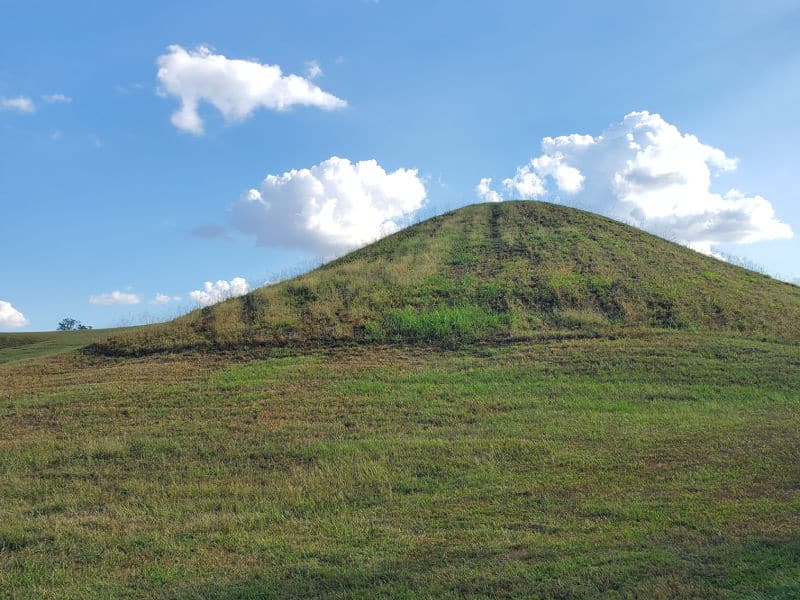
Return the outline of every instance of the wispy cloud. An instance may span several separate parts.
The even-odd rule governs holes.
[[[173,302],[179,302],[182,298],[178,296],[172,296],[165,294],[157,293],[154,297],[149,303],[159,305],[164,305]]]
[[[313,80],[323,75],[323,71],[318,61],[316,60],[306,61],[305,67],[306,66],[305,72],[308,79]]]
[[[113,291],[113,292],[90,296],[88,301],[92,304],[99,305],[133,305],[141,303],[141,296],[137,294],[118,291]]]
[[[114,91],[119,94],[123,95],[127,95],[136,93],[144,91],[148,87],[145,83],[136,82],[138,83],[126,84],[128,85],[118,84],[114,86]]]
[[[42,98],[46,103],[72,103],[72,98],[60,93],[53,93],[55,94],[43,95]]]
[[[19,96],[11,98],[0,97],[0,109],[7,110],[12,110],[20,112],[31,113],[35,112],[35,106],[33,102],[29,97],[23,96]]]

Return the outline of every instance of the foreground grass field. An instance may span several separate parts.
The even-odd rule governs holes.
[[[345,598],[408,597],[798,598],[800,591],[800,351],[797,343],[764,342],[737,337],[672,331],[619,339],[541,339],[525,344],[444,351],[398,346],[348,348],[250,360],[209,353],[118,359],[70,353],[0,366],[0,594],[14,598],[101,598],[105,597],[242,598],[299,596]]]

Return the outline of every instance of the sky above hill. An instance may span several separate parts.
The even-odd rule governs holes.
[[[416,221],[474,202],[526,198],[558,202],[604,214],[722,258],[738,257],[786,280],[800,278],[800,205],[795,181],[800,133],[800,4],[786,1],[565,2],[561,3],[361,0],[273,2],[180,3],[38,2],[0,3],[0,331],[49,330],[67,315],[98,328],[161,319],[299,272]]]

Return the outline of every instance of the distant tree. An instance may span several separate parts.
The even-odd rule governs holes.
[[[58,323],[57,330],[62,331],[68,331],[77,329],[78,321],[72,318],[67,317],[63,319]]]
[[[79,321],[72,318],[68,317],[63,319],[58,323],[57,330],[60,331],[64,331],[85,330],[92,329],[92,327],[83,324]]]

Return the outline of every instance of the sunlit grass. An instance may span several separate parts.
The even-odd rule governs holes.
[[[70,354],[0,367],[0,589],[14,597],[414,597],[736,597],[789,598],[800,593],[800,350],[797,345],[680,333],[617,339],[544,340],[532,344],[431,351],[423,347],[364,347],[242,361],[219,355],[181,355],[142,359],[100,359]]]

